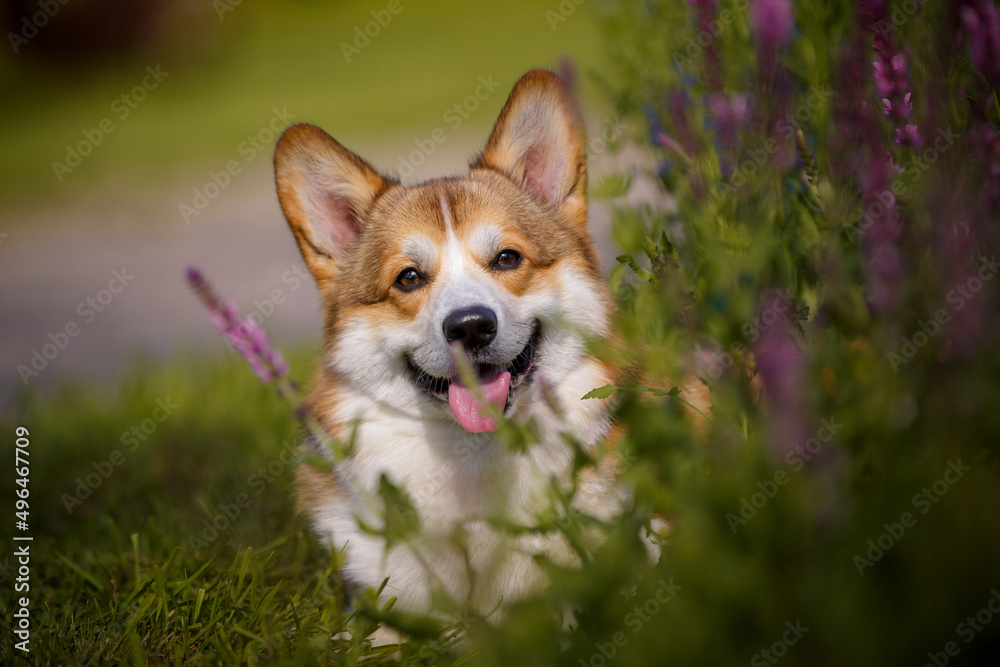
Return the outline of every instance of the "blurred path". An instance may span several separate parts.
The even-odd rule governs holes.
[[[0,403],[8,404],[14,390],[25,386],[18,365],[38,371],[27,380],[34,387],[51,388],[67,378],[80,376],[112,381],[135,356],[165,357],[184,348],[223,347],[201,307],[188,292],[182,276],[187,265],[200,266],[224,294],[237,300],[244,308],[281,285],[281,272],[295,265],[299,254],[284,227],[265,163],[258,168],[240,175],[187,226],[179,211],[179,203],[192,199],[191,187],[203,186],[206,178],[175,190],[125,198],[105,195],[63,210],[39,210],[26,219],[0,219],[0,229],[9,230],[0,248],[3,276],[0,294],[3,328],[0,344]],[[314,287],[307,284],[292,292],[286,287],[287,299],[264,324],[281,339],[303,335],[316,320]]]
[[[28,368],[27,383],[46,391],[72,377],[110,383],[138,356],[161,359],[185,350],[223,352],[227,349],[183,281],[186,266],[198,266],[223,295],[236,300],[244,314],[256,311],[263,317],[263,325],[278,345],[319,340],[320,320],[316,290],[301,262],[298,250],[280,212],[273,185],[269,158],[250,163],[187,225],[179,209],[181,203],[192,204],[193,188],[202,188],[211,180],[208,171],[184,184],[165,187],[161,193],[100,194],[65,209],[47,210],[44,205],[26,216],[0,212],[0,310],[3,324],[0,333],[0,411],[9,412],[15,392],[26,385],[21,376]],[[412,178],[419,179],[460,172],[489,132],[481,129],[443,143]],[[399,154],[414,144],[412,136],[381,142],[380,146],[351,145],[383,170],[396,169]],[[595,205],[591,222],[606,268],[614,257],[609,240],[607,206]]]

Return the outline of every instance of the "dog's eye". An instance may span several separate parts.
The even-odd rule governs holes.
[[[397,277],[394,284],[403,291],[410,291],[420,286],[424,283],[424,278],[416,269],[411,267],[403,270]]]
[[[500,269],[512,269],[517,267],[520,263],[522,259],[521,254],[514,250],[507,249],[500,251],[492,263],[492,267]]]

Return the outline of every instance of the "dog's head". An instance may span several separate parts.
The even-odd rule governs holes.
[[[482,153],[465,176],[406,186],[381,174],[321,130],[306,124],[290,127],[278,142],[275,159],[279,200],[306,263],[318,285],[326,314],[325,361],[327,370],[359,392],[409,414],[455,420],[470,432],[493,430],[496,422],[481,413],[488,402],[513,418],[537,399],[532,388],[540,376],[558,384],[577,368],[586,356],[583,336],[605,334],[608,302],[596,255],[587,230],[585,139],[578,111],[558,76],[539,69],[526,74],[515,86]],[[455,352],[463,350],[481,387],[470,389],[460,376]]]

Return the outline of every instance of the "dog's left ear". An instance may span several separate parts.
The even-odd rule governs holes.
[[[553,72],[541,68],[526,73],[515,85],[496,123],[481,157],[473,163],[472,168],[490,168],[501,172],[522,186],[537,200],[546,205],[560,210],[569,216],[586,221],[586,169],[584,128],[576,105],[562,80]]]

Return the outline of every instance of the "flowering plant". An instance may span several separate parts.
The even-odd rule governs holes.
[[[695,372],[712,396],[712,413],[691,420],[677,388],[623,387],[615,416],[623,431],[613,455],[633,501],[595,550],[581,549],[576,569],[545,562],[552,583],[545,596],[513,605],[500,623],[463,622],[460,629],[474,640],[476,664],[773,664],[788,653],[790,664],[941,664],[959,653],[972,664],[992,658],[1000,641],[1000,622],[985,623],[1000,575],[998,452],[1000,424],[992,408],[1000,391],[998,247],[1000,243],[1000,13],[990,0],[823,2],[779,0],[627,0],[602,10],[613,65],[598,78],[648,158],[594,185],[611,199],[613,233],[622,253],[609,278],[619,306],[615,345],[594,343],[595,350],[623,368],[639,369],[645,383]],[[254,332],[236,336],[233,312],[208,298],[220,327],[263,379],[281,378],[283,366]],[[570,539],[596,524],[560,496],[535,525],[507,527],[524,535],[563,532]],[[410,638],[400,649],[403,662],[450,664],[464,660],[430,625]],[[597,464],[606,452],[576,452],[577,470]],[[665,518],[670,530],[652,534],[649,516]],[[653,559],[640,534],[659,544]],[[370,618],[400,624],[375,609]],[[644,180],[646,196],[631,190]]]

